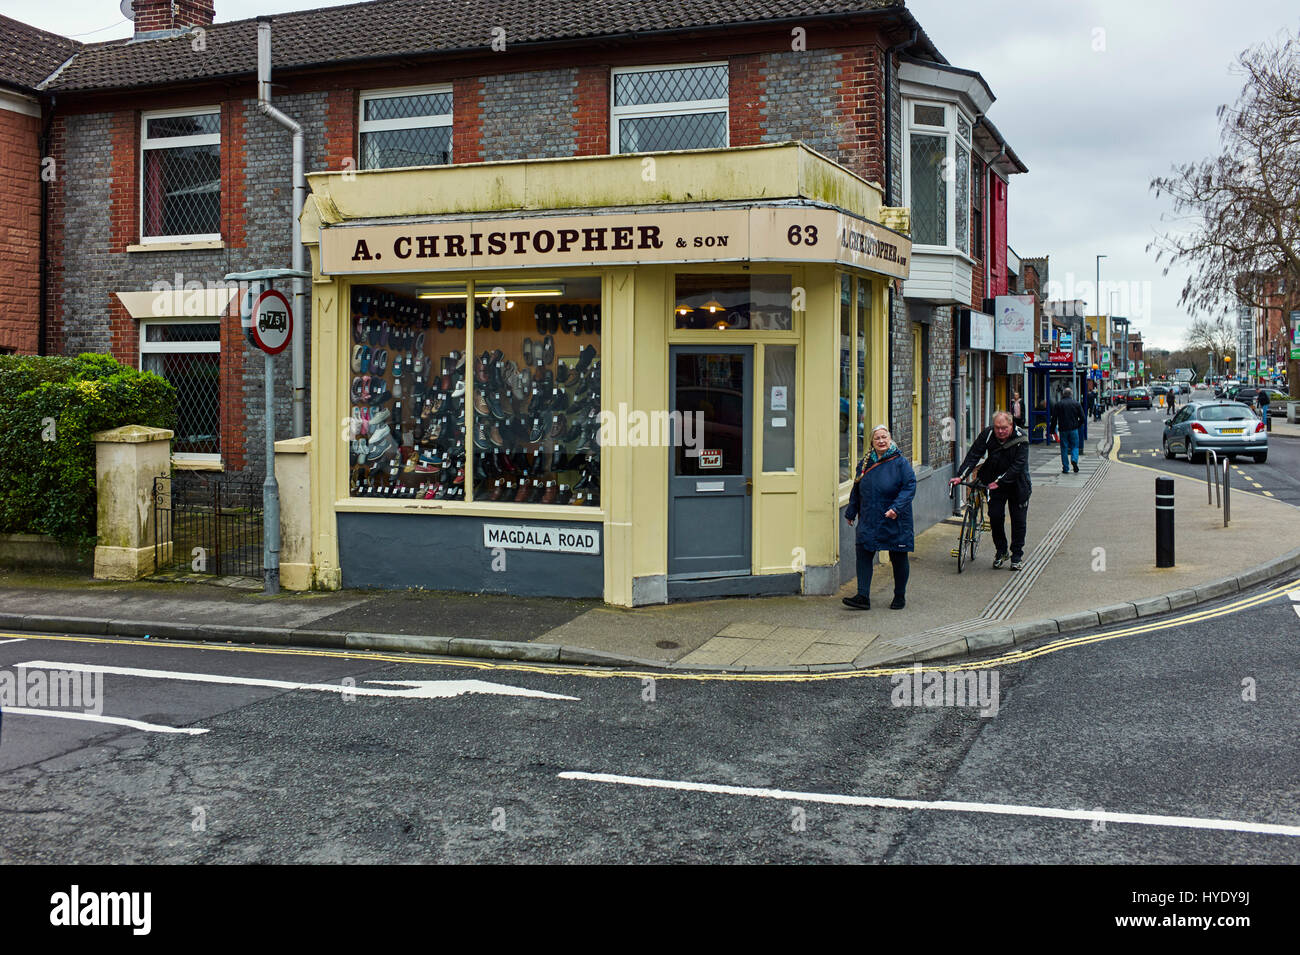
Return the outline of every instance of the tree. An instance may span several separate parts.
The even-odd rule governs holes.
[[[1234,328],[1222,315],[1213,320],[1201,318],[1194,319],[1185,335],[1185,346],[1189,352],[1212,355],[1213,359],[1210,363],[1213,368],[1221,369],[1225,366],[1222,357],[1226,354],[1232,354],[1235,363],[1236,332]]]
[[[1164,274],[1176,263],[1190,268],[1191,274],[1181,293],[1181,302],[1194,311],[1218,313],[1243,305],[1282,313],[1283,328],[1291,335],[1290,311],[1300,308],[1300,36],[1283,35],[1242,52],[1233,67],[1245,80],[1235,104],[1218,107],[1221,150],[1217,157],[1175,167],[1170,175],[1153,180],[1150,188],[1171,198],[1178,227],[1160,235],[1148,246],[1165,265]],[[1290,360],[1289,381],[1293,394],[1300,389],[1300,361]],[[1198,338],[1205,333],[1206,352],[1215,350],[1210,341],[1221,342],[1216,329],[1198,329]],[[1286,292],[1272,295],[1281,281]]]

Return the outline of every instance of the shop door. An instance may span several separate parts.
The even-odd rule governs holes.
[[[670,415],[675,434],[670,458],[668,575],[679,579],[750,574],[751,568],[751,518],[752,484],[751,451],[752,347],[675,346],[670,349]]]

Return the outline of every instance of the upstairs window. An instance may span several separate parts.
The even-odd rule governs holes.
[[[371,169],[444,165],[451,164],[451,144],[453,100],[451,86],[365,93],[361,95],[360,135],[361,169]]]
[[[220,108],[198,110],[168,111],[145,113],[142,118],[141,157],[141,241],[220,239]]]
[[[949,248],[968,255],[971,251],[971,153],[972,121],[954,105],[907,100],[905,112],[908,142],[904,152],[905,174],[912,212],[913,240],[916,245]]]
[[[725,148],[728,144],[728,70],[726,62],[694,66],[664,66],[614,70],[612,76],[612,152],[623,153],[715,148]]]

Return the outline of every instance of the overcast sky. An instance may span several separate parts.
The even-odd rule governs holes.
[[[1014,0],[988,0],[977,4],[947,0],[908,0],[908,7],[951,64],[981,72],[998,98],[988,115],[1031,171],[1013,179],[1009,194],[1010,244],[1022,256],[1050,255],[1050,278],[1063,297],[1086,299],[1095,314],[1095,256],[1102,252],[1102,286],[1116,314],[1128,314],[1150,343],[1175,348],[1189,319],[1177,302],[1186,274],[1176,269],[1165,278],[1147,248],[1169,206],[1149,192],[1149,180],[1168,171],[1173,163],[1200,159],[1217,151],[1216,106],[1235,99],[1241,81],[1229,69],[1242,49],[1300,26],[1296,0],[1237,0],[1228,6],[1203,0]],[[0,0],[0,12],[20,20],[88,43],[131,35],[115,0]],[[337,4],[326,0],[216,0],[219,21]]]

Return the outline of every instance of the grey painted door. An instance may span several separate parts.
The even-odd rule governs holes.
[[[668,575],[679,579],[750,574],[751,567],[751,524],[752,480],[751,453],[752,350],[751,346],[674,346],[670,348],[671,418],[676,436],[670,454]]]

